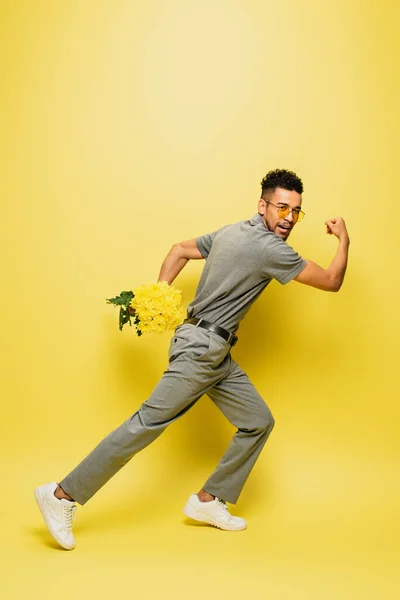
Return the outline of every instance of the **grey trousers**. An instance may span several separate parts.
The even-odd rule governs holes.
[[[152,442],[173,422],[193,406],[202,395],[206,393],[237,430],[231,442],[216,469],[202,487],[206,492],[231,503],[235,503],[274,425],[274,420],[269,409],[248,378],[230,355],[230,346],[221,336],[190,324],[183,324],[176,329],[169,348],[169,365],[150,396],[137,411],[99,443],[82,462],[59,483],[66,493],[83,505],[116,473],[137,453]]]

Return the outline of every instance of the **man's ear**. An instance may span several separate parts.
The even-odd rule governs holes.
[[[261,198],[260,199],[258,202],[258,210],[259,214],[264,215],[265,211],[265,207],[266,207],[265,201]]]

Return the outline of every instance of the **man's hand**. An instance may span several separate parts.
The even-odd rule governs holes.
[[[326,233],[330,234],[334,234],[338,239],[349,237],[346,226],[344,220],[340,217],[339,217],[325,221],[326,229]]]

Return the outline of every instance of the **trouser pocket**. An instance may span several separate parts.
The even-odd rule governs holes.
[[[178,330],[171,340],[169,350],[169,360],[171,362],[181,357],[187,356],[189,359],[202,361],[209,354],[211,347],[211,336],[205,331],[198,331],[198,330],[191,335],[187,333],[185,335]]]
[[[178,327],[171,341],[169,349],[169,358],[171,362],[179,358],[189,359],[201,363],[219,364],[225,357],[229,353],[231,348],[227,341],[215,333],[189,324],[190,325],[183,325]]]

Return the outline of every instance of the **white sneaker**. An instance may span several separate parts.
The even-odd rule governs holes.
[[[34,496],[50,533],[57,542],[65,549],[70,550],[77,546],[72,533],[72,522],[73,516],[77,508],[75,502],[64,499],[58,499],[54,494],[58,484],[55,482],[46,484],[35,489]]]
[[[232,516],[229,512],[225,502],[216,497],[213,501],[205,502],[200,501],[197,494],[192,494],[189,498],[184,508],[184,514],[189,517],[195,520],[207,523],[224,530],[242,530],[246,528],[247,524],[245,520],[241,518]]]

